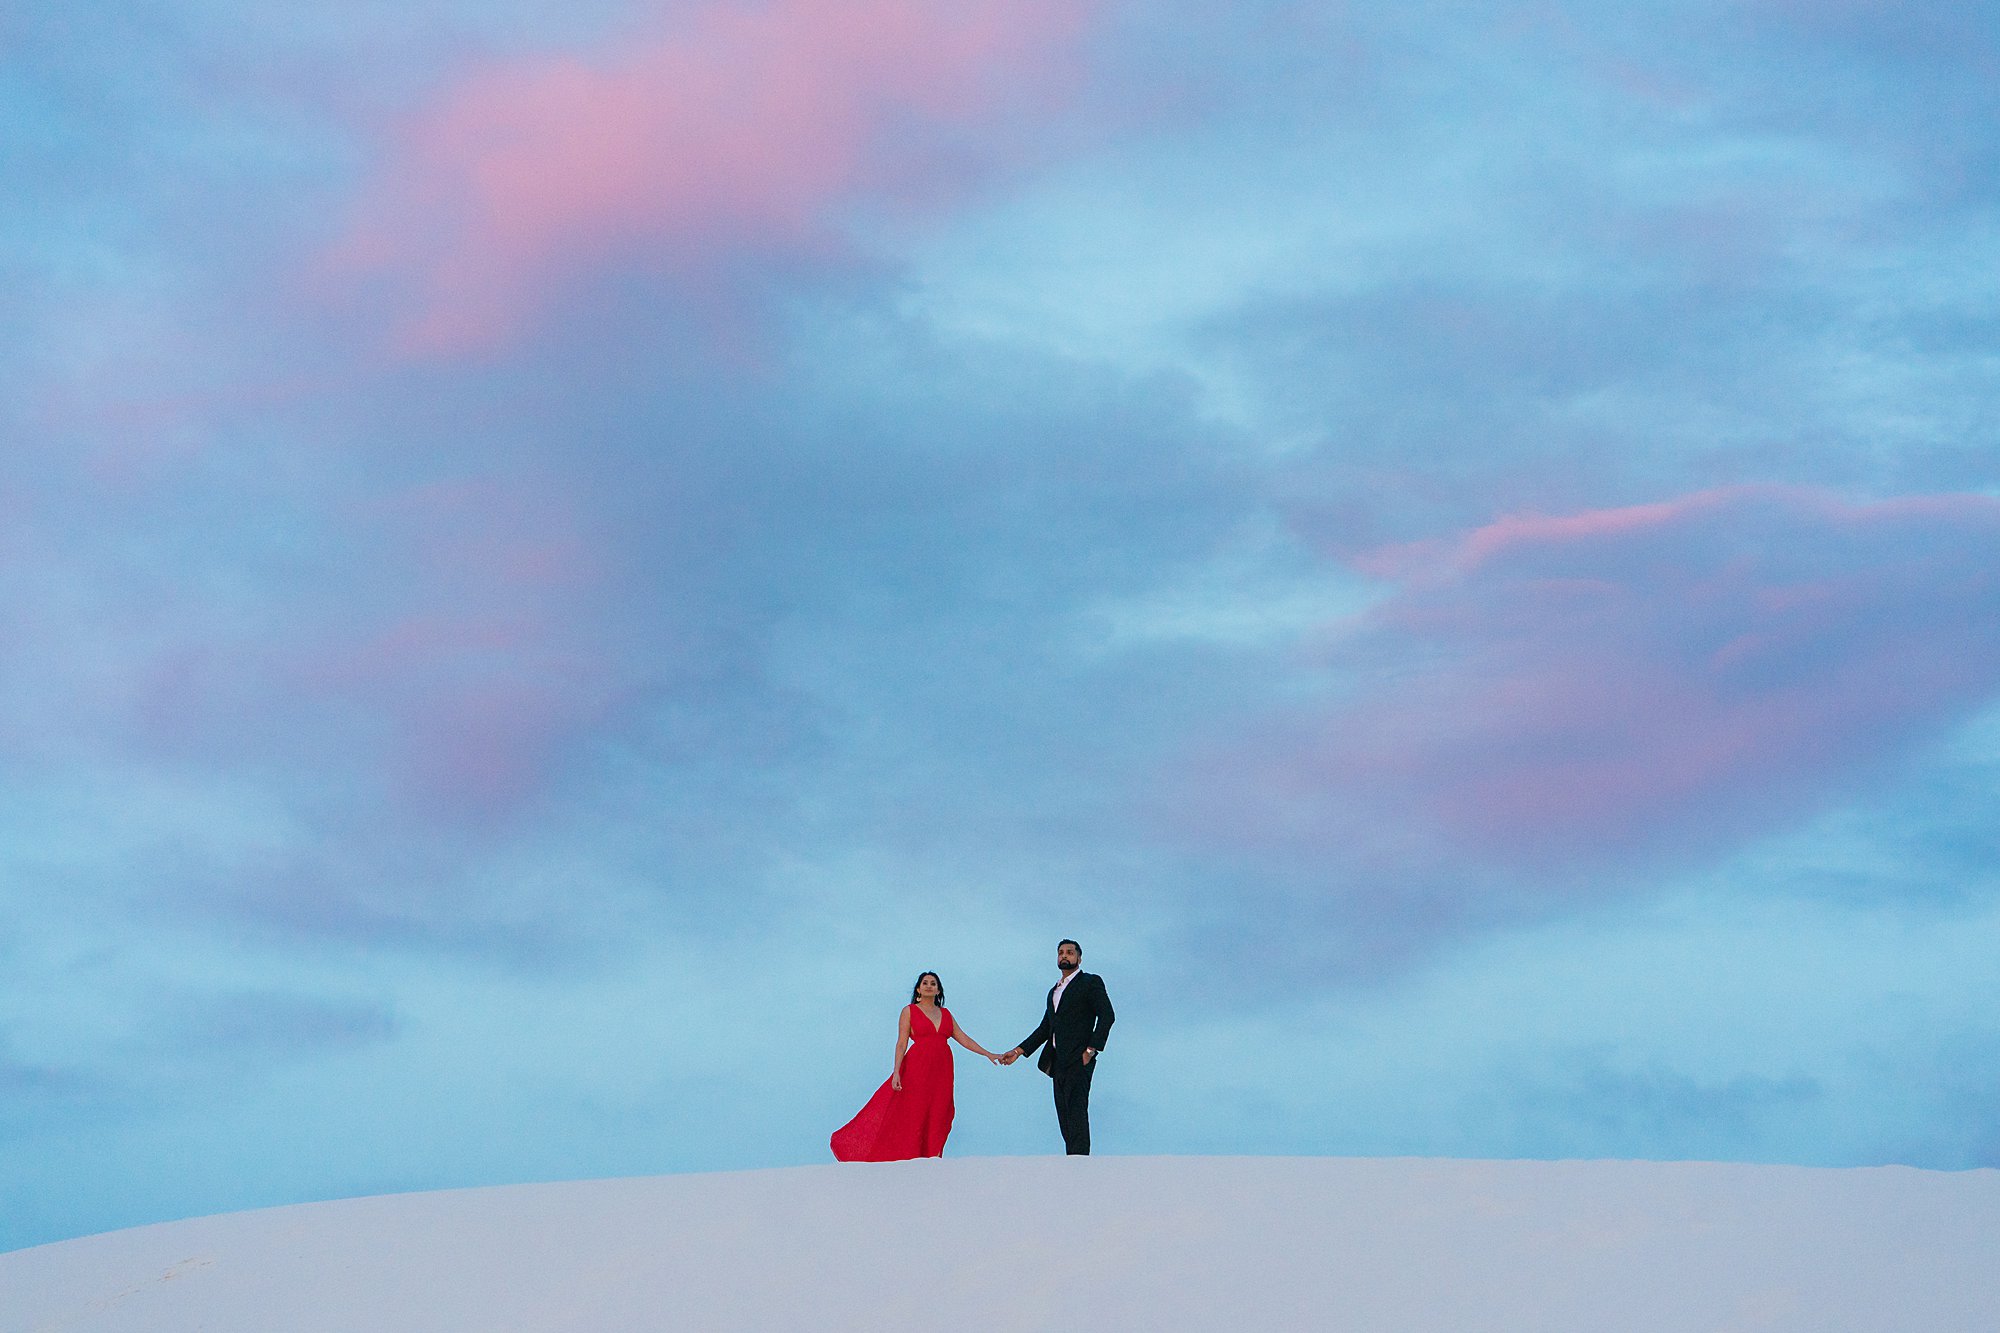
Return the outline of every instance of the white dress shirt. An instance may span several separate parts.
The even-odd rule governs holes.
[[[1054,990],[1050,1002],[1051,1011],[1058,1009],[1065,989],[1076,976],[1080,974],[1080,967],[1066,974]]]

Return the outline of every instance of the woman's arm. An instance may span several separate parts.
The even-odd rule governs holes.
[[[910,1040],[910,1021],[909,1010],[907,1006],[900,1011],[897,1037],[891,1083],[894,1090],[901,1090],[902,1086],[900,1071]]]
[[[968,1049],[993,1061],[997,1062],[1000,1058],[997,1054],[982,1047],[959,1027],[954,1018],[952,1038]]]

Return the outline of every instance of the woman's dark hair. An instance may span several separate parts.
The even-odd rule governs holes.
[[[939,992],[936,1001],[941,1006],[943,1002],[944,996],[941,978],[934,972],[926,971],[919,974],[913,987],[911,998],[911,1003],[918,1002],[918,993],[922,980],[928,977],[938,982]]]

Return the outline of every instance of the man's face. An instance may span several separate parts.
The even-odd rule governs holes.
[[[1080,965],[1080,950],[1074,945],[1065,943],[1058,946],[1057,961],[1059,969],[1065,973],[1073,972]]]

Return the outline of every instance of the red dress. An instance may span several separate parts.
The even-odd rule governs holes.
[[[830,1137],[833,1154],[840,1161],[891,1161],[940,1156],[954,1117],[953,1063],[949,1040],[955,1026],[948,1010],[940,1009],[941,1021],[935,1026],[914,1003],[910,1007],[910,1045],[902,1061],[902,1088],[897,1090],[886,1080],[859,1113]]]

